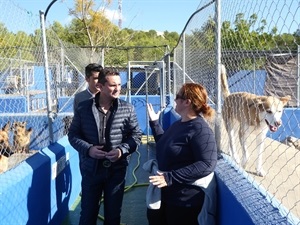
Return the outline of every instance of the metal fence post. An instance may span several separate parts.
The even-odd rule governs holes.
[[[217,147],[219,152],[221,151],[221,127],[222,123],[221,102],[221,63],[222,65],[221,58],[221,12],[221,0],[217,0],[215,6],[215,10],[216,30],[216,47],[215,45],[216,56],[215,61],[216,59],[216,64],[217,84],[217,93],[216,112],[216,116],[215,131],[217,143]]]
[[[47,111],[48,121],[49,133],[50,143],[51,145],[54,141],[53,132],[53,125],[54,115],[52,111],[51,96],[50,82],[49,75],[49,68],[48,63],[47,46],[46,36],[45,21],[45,15],[43,11],[40,11],[40,18],[42,34],[43,45],[44,65],[45,82],[46,90],[46,95]]]
[[[297,68],[298,68],[297,71],[297,107],[299,107],[300,105],[300,45],[298,45],[297,52],[297,65],[298,63]]]

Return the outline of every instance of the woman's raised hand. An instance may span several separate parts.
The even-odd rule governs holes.
[[[156,114],[153,108],[151,103],[147,103],[147,109],[150,120],[150,121],[154,121],[159,119],[159,114],[160,116],[161,111],[158,111]]]

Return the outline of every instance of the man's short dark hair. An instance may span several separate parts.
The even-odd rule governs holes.
[[[103,68],[100,72],[98,78],[98,83],[100,83],[104,85],[107,80],[106,79],[107,76],[113,76],[115,75],[120,76],[119,72],[114,68]]]
[[[100,72],[103,68],[100,64],[94,63],[90,63],[92,64],[88,64],[85,68],[85,75],[88,79],[92,74],[92,72]]]

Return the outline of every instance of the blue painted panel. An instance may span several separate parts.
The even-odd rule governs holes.
[[[73,109],[74,97],[59,97],[58,100],[58,111],[61,112],[73,112]]]
[[[0,113],[22,113],[27,112],[27,102],[26,97],[22,96],[20,97],[9,97],[1,98],[0,101]]]
[[[66,136],[57,142],[43,149],[16,167],[0,175],[1,180],[6,182],[0,182],[0,218],[1,224],[24,224],[31,225],[50,224],[56,225],[61,223],[79,195],[81,178],[79,168],[79,164],[78,153],[69,144]],[[287,218],[281,215],[279,210],[273,206],[261,192],[253,186],[253,182],[250,182],[223,158],[219,158],[216,170],[218,209],[218,225],[252,225],[256,224],[285,225],[290,224]]]
[[[175,109],[171,106],[167,106],[163,111],[160,118],[161,120],[162,126],[165,131],[172,123],[173,123],[179,119],[180,119],[180,115],[176,113]]]
[[[44,66],[35,66],[34,69],[34,76],[33,81],[34,79],[34,84],[28,88],[31,90],[43,90],[47,89],[45,87],[45,81]]]
[[[264,88],[266,77],[266,71],[264,70],[248,71],[250,70],[242,70],[230,76],[228,80],[228,82],[231,93],[238,92],[249,92],[258,95],[264,95]]]
[[[81,178],[79,170],[79,162],[77,152],[69,145],[66,136],[59,141],[29,158],[18,166],[0,175],[3,182],[0,182],[0,191],[1,195],[0,206],[0,218],[1,224],[25,224],[30,225],[51,224],[55,225],[60,224],[77,198],[80,192],[80,186]]]
[[[257,190],[258,185],[255,186],[255,181],[250,181],[239,171],[225,158],[219,158],[216,170],[217,183],[218,187],[217,189],[218,197],[218,225],[252,225],[256,224],[283,225],[292,224],[288,221],[291,219],[282,215],[278,208],[274,207],[262,193],[258,188]]]
[[[131,101],[135,108],[139,125],[143,133],[143,134],[147,134],[148,131],[150,135],[151,134],[148,126],[148,121],[146,107],[146,100],[145,96],[132,96],[131,99]],[[160,107],[160,100],[158,96],[148,96],[148,102],[152,104],[155,110],[158,111]]]
[[[122,87],[124,88],[128,87],[126,86],[127,84],[127,79],[128,81],[127,76],[127,72],[120,72],[121,82]]]
[[[219,225],[223,225],[227,224],[234,225],[254,225],[254,224],[244,208],[243,208],[234,195],[219,176],[216,176],[217,184],[218,185],[217,192],[217,200],[218,198],[217,209],[218,214],[217,223]]]

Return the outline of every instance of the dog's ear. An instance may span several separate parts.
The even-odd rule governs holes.
[[[252,99],[254,105],[257,105],[259,107],[266,101],[266,97],[264,96],[259,96],[254,99]]]
[[[266,100],[267,102],[267,97],[265,96],[257,96],[256,98],[252,100],[253,102],[253,106],[256,106],[253,108],[259,109],[259,111],[264,111],[266,110],[265,105]]]
[[[281,102],[282,100],[283,105],[287,105],[285,104],[289,103],[287,102],[291,100],[291,96],[290,95],[286,95],[288,96],[278,98],[280,99]]]
[[[8,121],[4,126],[2,129],[3,131],[8,132],[10,129],[10,121]]]
[[[33,133],[33,128],[31,127],[28,129],[27,129],[25,133],[28,135],[31,135],[32,131]]]

